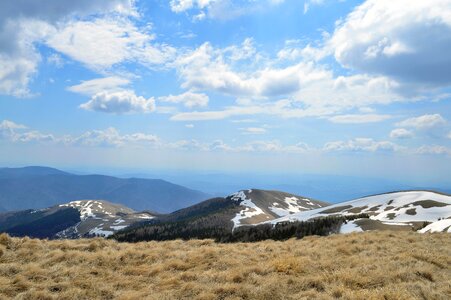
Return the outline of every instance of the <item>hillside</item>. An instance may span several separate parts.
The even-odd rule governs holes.
[[[381,194],[357,199],[332,205],[324,209],[315,209],[297,213],[269,221],[273,224],[281,223],[289,221],[306,221],[318,218],[330,216],[343,216],[363,213],[370,215],[369,219],[359,219],[349,222],[342,227],[342,232],[347,232],[380,229],[403,230],[409,230],[421,228],[427,222],[433,224],[421,231],[446,231],[451,232],[451,196],[444,194],[428,191],[406,191]]]
[[[115,232],[137,223],[154,218],[154,215],[146,212],[136,212],[124,206],[105,201],[93,200],[85,200],[81,201],[74,201],[69,203],[38,210],[28,210],[15,212],[11,212],[0,214],[0,232],[6,232],[13,236],[26,236],[38,238],[47,238],[51,239],[60,238],[75,238],[101,236],[110,236]]]
[[[309,237],[299,240],[292,239],[284,242],[267,241],[254,243],[219,244],[209,240],[146,242],[136,244],[122,243],[104,239],[51,241],[12,238],[0,234],[0,298],[5,299],[232,299],[266,300],[285,299],[444,299],[450,299],[449,283],[451,262],[451,235],[442,233],[420,234],[413,232],[393,232],[381,231],[323,237]]]
[[[100,175],[76,175],[50,168],[40,167],[29,167],[25,168],[0,168],[0,207],[8,211],[44,208],[76,200],[89,199],[101,199],[121,204],[136,210],[148,210],[167,213],[192,205],[208,198],[207,194],[157,179],[148,179],[130,178],[126,179]]]
[[[195,205],[154,219],[144,226],[132,227],[118,233],[113,237],[120,240],[135,241],[156,239],[157,240],[165,240],[179,238],[216,238],[221,236],[225,236],[240,227],[257,224],[263,221],[274,220],[282,216],[286,216],[294,213],[328,205],[327,203],[278,191],[270,191],[254,189],[238,191],[237,192],[225,198],[213,198]]]

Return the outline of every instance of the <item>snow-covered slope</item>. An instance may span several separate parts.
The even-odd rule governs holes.
[[[71,207],[77,209],[80,213],[80,222],[56,234],[58,238],[75,238],[91,236],[109,236],[118,231],[138,222],[154,218],[154,216],[146,212],[138,213],[127,207],[120,205],[111,203],[107,201],[93,200],[80,200],[61,205],[58,207]]]
[[[391,228],[392,229],[408,229],[421,227],[424,222],[434,222],[420,232],[449,230],[451,215],[451,196],[428,191],[406,191],[404,192],[396,192],[371,196],[332,205],[325,208],[315,209],[301,212],[282,217],[271,221],[274,224],[281,222],[292,221],[304,221],[315,218],[336,215],[353,215],[363,213],[368,214],[370,218],[351,221],[343,225],[341,232],[348,232],[366,230]]]
[[[230,195],[228,198],[239,203],[239,210],[233,218],[232,221],[234,225],[234,228],[244,225],[251,225],[276,219],[282,217],[313,209],[327,206],[327,203],[278,191],[255,190],[243,190]]]

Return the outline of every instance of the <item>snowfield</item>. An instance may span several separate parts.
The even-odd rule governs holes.
[[[435,222],[419,232],[427,232],[442,231],[449,228],[451,213],[451,196],[441,194],[427,191],[407,191],[405,192],[397,192],[365,197],[346,202],[339,203],[322,208],[299,212],[292,214],[270,221],[273,224],[289,221],[304,221],[315,218],[337,215],[350,215],[364,213],[370,215],[370,219],[379,221],[383,224],[388,225],[407,225],[411,222]],[[352,224],[358,227],[355,222],[349,222],[343,226],[342,231],[348,232],[353,229]],[[438,222],[439,219],[447,219]]]
[[[252,225],[264,221],[269,221],[276,218],[289,215],[308,210],[326,205],[319,202],[315,202],[309,199],[301,197],[297,197],[283,192],[258,190],[241,190],[229,196],[230,200],[239,202],[243,209],[238,212],[232,220],[234,225],[233,228],[245,225]]]

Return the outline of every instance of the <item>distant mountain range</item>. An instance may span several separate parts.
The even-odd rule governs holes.
[[[92,199],[94,200],[101,199],[124,205],[138,211],[143,210],[156,211],[160,213],[168,213],[194,204],[209,198],[208,194],[158,179],[122,178],[100,175],[77,175],[46,167],[27,167],[23,168],[0,168],[0,209],[4,211],[12,211],[44,208],[76,200]]]
[[[273,238],[280,239],[314,234],[325,235],[332,233],[344,233],[371,230],[417,230],[421,232],[451,231],[451,195],[427,191],[408,191],[388,193],[367,197],[332,205],[307,198],[276,191],[250,190],[243,190],[224,198],[215,198],[165,216],[151,220],[146,224],[142,223],[115,233],[114,237],[121,241],[135,242],[145,240],[161,240],[181,238],[185,239],[194,238],[213,238],[224,241],[254,241],[267,238]]]
[[[281,239],[316,234],[322,235],[370,230],[416,230],[422,232],[451,231],[451,196],[430,191],[406,191],[381,194],[332,205],[324,202],[283,192],[252,189],[237,192],[226,197],[213,198],[168,214],[157,214],[146,211],[138,212],[127,207],[101,200],[84,200],[74,201],[44,209],[19,211],[0,214],[0,232],[6,232],[15,236],[26,236],[45,238],[74,238],[100,236],[111,236],[121,241],[136,242],[146,240],[160,240],[200,238],[213,238],[224,241],[251,241],[269,238]]]

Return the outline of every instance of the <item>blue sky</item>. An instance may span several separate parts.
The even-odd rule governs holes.
[[[449,182],[451,163],[451,0],[420,1],[242,0],[196,0],[148,1],[113,0],[49,1],[6,1],[0,7],[0,164],[8,166],[35,164],[74,168],[101,167],[148,169],[208,170],[335,174],[367,176],[430,182]]]

